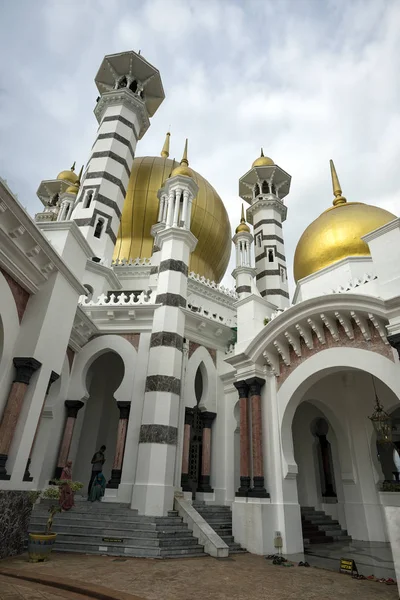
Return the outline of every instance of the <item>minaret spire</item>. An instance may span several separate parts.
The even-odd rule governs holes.
[[[161,152],[161,156],[167,158],[169,157],[170,143],[170,132],[167,132],[165,141]]]
[[[348,201],[342,195],[342,191],[336,170],[332,158],[330,161],[330,165],[333,191],[335,198],[333,201],[333,205],[336,206],[341,205],[346,203]]]
[[[184,166],[188,166],[189,164],[188,157],[187,159],[188,151],[188,140],[186,137],[185,143],[183,155],[180,164]]]

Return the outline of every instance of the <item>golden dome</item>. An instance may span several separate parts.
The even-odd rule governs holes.
[[[264,156],[263,149],[262,147],[260,157],[257,158],[252,164],[252,168],[258,166],[274,166],[274,162],[270,157]]]
[[[250,229],[245,220],[243,203],[242,205],[241,220],[239,225],[238,226],[235,231],[236,234],[243,232],[250,233]]]
[[[134,159],[121,219],[121,223],[113,256],[114,259],[126,259],[140,257],[151,257],[154,238],[150,235],[150,228],[157,222],[158,206],[157,192],[174,169],[178,167],[178,163],[166,157],[139,157]],[[199,241],[190,259],[189,270],[218,282],[222,279],[229,261],[231,249],[231,231],[228,215],[221,199],[210,183],[194,170],[190,169],[194,180],[199,187],[199,191],[193,203],[191,222],[191,230]]]
[[[333,163],[331,163],[332,176],[335,197],[334,206],[330,207],[308,226],[302,235],[297,245],[294,258],[294,277],[297,281],[345,258],[355,256],[370,256],[369,246],[361,238],[361,237],[395,219],[395,215],[381,208],[357,202],[347,202],[342,193]]]
[[[74,170],[75,168],[75,162],[74,162],[70,170],[65,170],[59,173],[57,177],[57,179],[66,181],[72,184],[76,184],[79,180],[79,176],[75,174]]]

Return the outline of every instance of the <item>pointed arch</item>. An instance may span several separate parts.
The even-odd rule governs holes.
[[[13,365],[12,361],[14,349],[20,329],[20,325],[17,307],[9,285],[6,279],[0,271],[0,390],[3,390],[6,396],[9,388],[7,379],[11,377],[10,373],[13,369]],[[0,415],[3,401],[7,398],[0,395]]]

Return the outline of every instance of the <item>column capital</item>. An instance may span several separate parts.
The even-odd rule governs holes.
[[[254,378],[247,379],[246,382],[249,387],[249,396],[259,396],[261,392],[261,387],[265,384],[265,380],[259,377],[252,377]]]
[[[239,394],[239,398],[247,398],[248,396],[249,387],[246,381],[245,380],[241,380],[233,383],[234,386],[237,390]]]
[[[49,382],[46,391],[46,396],[48,395],[51,387],[54,382],[58,379],[59,379],[60,375],[53,371],[52,371],[50,375]]]
[[[120,419],[129,419],[131,404],[131,402],[127,401],[117,401],[117,405],[120,412]]]
[[[216,417],[216,413],[206,411],[201,413],[201,418],[203,425],[204,428],[211,428],[212,423]]]
[[[187,424],[191,426],[193,425],[193,415],[194,409],[192,408],[185,408],[185,424]]]
[[[32,375],[42,366],[41,362],[33,358],[29,357],[13,357],[13,363],[16,370],[16,374],[13,381],[15,382],[22,383],[29,385]]]
[[[66,400],[64,403],[67,409],[67,417],[77,418],[77,414],[80,409],[84,406],[84,402],[77,400]]]
[[[396,333],[396,334],[389,335],[388,334],[387,339],[392,347],[396,349],[399,357],[400,359],[400,333]]]

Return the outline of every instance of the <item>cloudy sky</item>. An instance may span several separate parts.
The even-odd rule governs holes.
[[[258,155],[260,147],[292,176],[291,194],[287,197],[288,217],[283,229],[290,271],[296,243],[307,225],[332,203],[329,159],[334,158],[345,196],[350,200],[371,203],[400,214],[400,0],[141,0],[0,0],[0,173],[32,215],[41,208],[35,193],[41,179],[50,179],[73,162],[86,163],[97,126],[93,111],[97,94],[93,79],[105,54],[135,49],[160,70],[167,98],[153,119],[151,128],[137,148],[137,155],[158,154],[168,127],[173,132],[171,155],[179,157],[185,136],[190,138],[190,164],[213,184],[226,204],[233,227],[238,223],[240,212],[238,181]],[[230,275],[224,281],[233,284]]]

